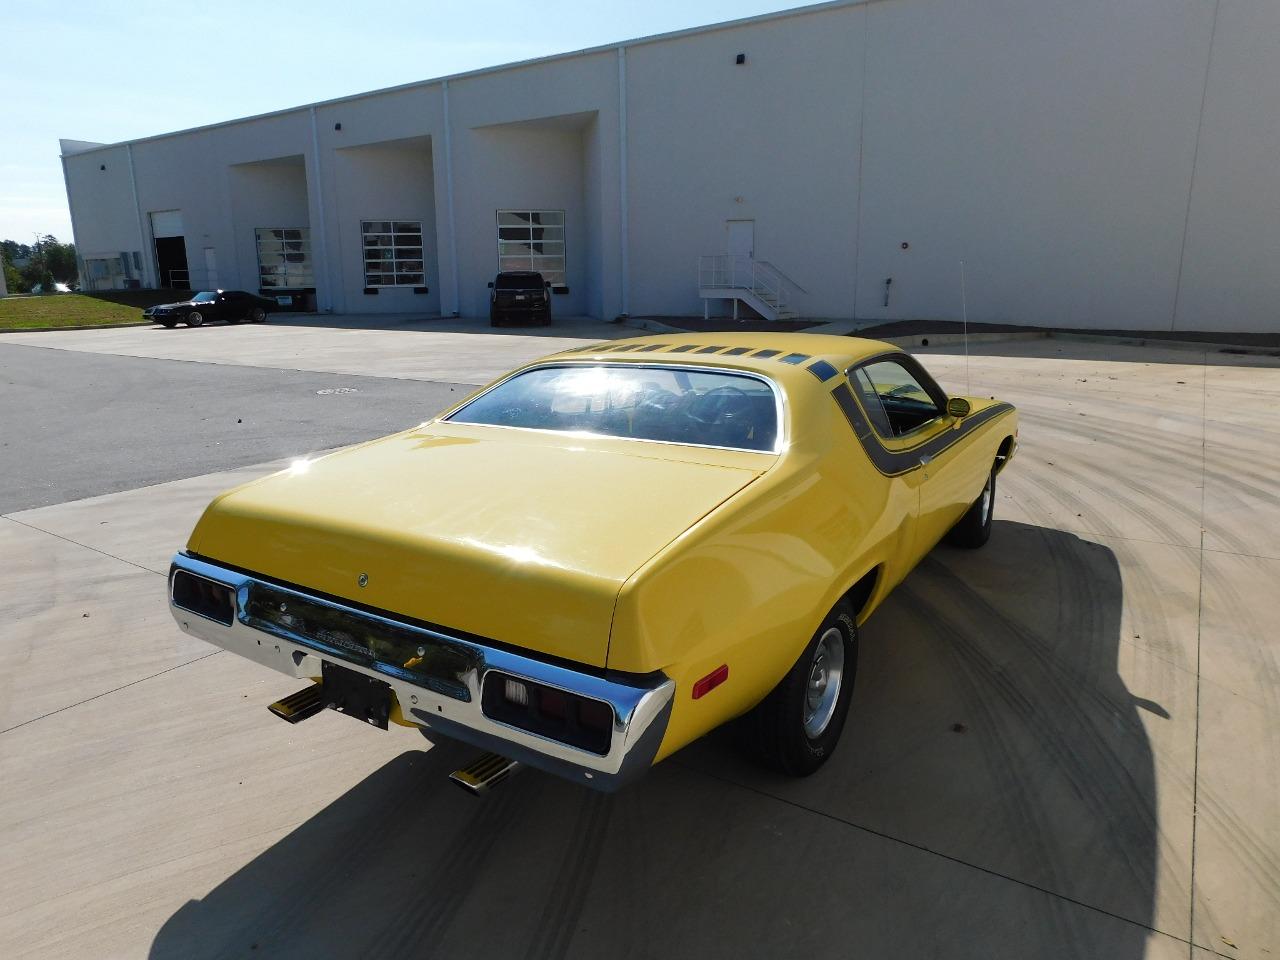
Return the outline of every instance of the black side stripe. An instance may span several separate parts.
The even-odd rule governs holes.
[[[867,455],[877,470],[886,476],[900,476],[920,467],[922,456],[937,456],[981,425],[1014,409],[1009,403],[997,403],[962,420],[959,428],[949,430],[910,450],[892,451],[882,446],[858,405],[848,384],[842,383],[831,393]]]
[[[735,347],[726,351],[722,356],[738,356],[748,352],[753,348],[747,347]]]
[[[669,352],[677,353],[686,352],[693,350],[700,345],[694,344],[683,344],[672,348]]]

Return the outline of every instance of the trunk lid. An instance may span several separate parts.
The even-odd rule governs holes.
[[[386,611],[518,647],[599,667],[605,666],[615,598],[623,582],[658,551],[772,465],[773,455],[448,423],[436,423],[295,466],[231,491],[210,504],[191,537],[188,550],[202,557]]]

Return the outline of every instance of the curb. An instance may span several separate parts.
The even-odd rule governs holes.
[[[0,335],[9,334],[81,330],[114,329],[147,326],[153,325],[151,321],[135,321],[115,324],[96,324],[69,326],[56,326],[9,328],[0,329]]]
[[[1280,347],[1274,347],[1228,343],[1174,340],[1158,338],[1126,337],[1084,333],[1064,332],[1049,332],[1048,337],[1073,342],[1087,342],[1164,348],[1185,350],[1191,352],[1220,352],[1232,354],[1274,356],[1280,356]]]

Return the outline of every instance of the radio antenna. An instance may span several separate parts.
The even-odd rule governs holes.
[[[961,258],[960,266],[963,336],[965,356],[966,395],[972,395],[969,372],[969,348],[967,332],[967,307],[965,261]]]

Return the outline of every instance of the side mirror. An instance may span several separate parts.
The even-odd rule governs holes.
[[[957,419],[961,419],[969,415],[971,411],[971,405],[969,401],[962,397],[952,397],[948,399],[946,406],[946,412],[951,416]]]
[[[551,287],[551,282],[549,281],[544,281],[544,287],[548,289],[552,288]]]
[[[490,290],[494,288],[494,282],[490,281],[491,282],[488,282],[487,286]]]

